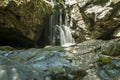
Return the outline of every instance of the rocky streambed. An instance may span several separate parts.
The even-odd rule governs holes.
[[[76,45],[68,47],[54,46],[48,46],[45,48],[40,49],[34,48],[17,50],[13,49],[8,50],[8,46],[7,49],[7,50],[0,48],[0,80],[120,80],[120,38],[116,39],[104,41],[102,40],[92,40],[86,41]]]

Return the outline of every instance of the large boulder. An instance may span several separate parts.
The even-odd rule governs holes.
[[[69,11],[68,16],[70,17],[69,21],[70,19],[70,24],[73,31],[73,36],[75,37],[76,41],[77,42],[81,42],[87,39],[106,39],[104,40],[109,39],[119,37],[118,34],[119,33],[117,29],[120,27],[120,8],[117,7],[120,7],[120,0],[103,0],[105,1],[99,0],[84,0],[86,1],[80,0],[74,0],[74,3],[72,4],[67,4],[68,6]],[[116,32],[117,30],[117,34]]]
[[[69,60],[71,60],[71,65],[75,67],[74,68],[78,70],[83,70],[81,71],[86,72],[86,76],[85,74],[82,79],[79,77],[75,77],[77,78],[72,80],[118,80],[120,79],[119,75],[120,77],[120,72],[119,67],[120,69],[120,58],[119,60],[120,52],[120,46],[119,41],[120,43],[120,37],[119,39],[107,40],[108,41],[98,40],[91,40],[83,42],[79,44],[76,45],[78,46],[71,47],[68,49],[67,47],[67,51],[69,51],[65,54],[69,57]],[[82,72],[77,73],[81,75],[82,75]],[[76,76],[75,74],[74,76]]]
[[[0,50],[0,75],[0,80],[28,80],[26,79],[33,80],[119,80],[120,78],[120,58],[119,60],[120,52],[119,54],[120,46],[120,37],[119,39],[109,40],[111,41],[95,40],[91,40],[83,42],[77,45],[74,45],[69,47],[51,46],[47,46],[46,48],[40,49],[32,48],[25,50],[26,49],[20,50],[13,50],[9,51],[5,50]]]
[[[3,45],[13,45],[30,47],[34,46],[34,45],[40,37],[43,28],[44,22],[45,24],[45,19],[47,16],[47,15],[51,14],[52,10],[52,4],[45,0],[1,0],[0,3],[0,44]]]

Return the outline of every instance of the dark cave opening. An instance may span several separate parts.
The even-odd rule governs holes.
[[[21,47],[25,48],[23,47],[27,48],[34,47],[34,42],[33,41],[28,39],[21,34],[16,31],[14,31],[6,29],[0,29],[0,46],[8,46],[17,47]]]

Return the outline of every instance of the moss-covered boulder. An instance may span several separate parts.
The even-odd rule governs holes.
[[[31,46],[33,46],[35,42],[39,39],[42,31],[45,20],[45,17],[47,17],[47,15],[51,14],[52,10],[52,6],[48,1],[42,0],[1,0],[0,3],[0,44],[9,45],[16,44],[17,46],[21,46],[22,44],[22,46],[26,45],[30,47]]]

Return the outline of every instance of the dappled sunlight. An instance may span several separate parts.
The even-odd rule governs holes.
[[[120,80],[120,0],[0,0],[0,80]]]

